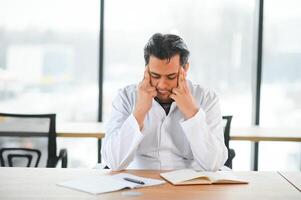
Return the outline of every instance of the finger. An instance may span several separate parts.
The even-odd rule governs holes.
[[[183,71],[181,79],[181,83],[182,89],[186,89],[187,87],[186,88],[187,83],[185,77],[185,72]]]
[[[184,76],[183,80],[183,84],[184,88],[187,88],[187,82]]]
[[[157,91],[155,90],[156,91],[150,92],[150,93],[152,97],[156,97],[157,95]]]
[[[182,71],[185,78],[186,78],[186,73],[185,68],[187,67],[182,67]]]
[[[176,101],[177,97],[175,94],[172,94],[168,96],[175,101]]]
[[[181,89],[183,89],[185,87],[184,84],[185,80],[184,77],[184,71],[182,67],[181,67],[179,75],[178,87]]]
[[[180,93],[180,92],[178,88],[173,88],[171,92],[172,94],[179,95]]]
[[[147,66],[144,72],[144,76],[142,81],[142,85],[147,86],[145,87],[151,86],[151,84],[149,70],[148,66]]]
[[[149,87],[145,90],[148,92],[151,92],[156,91],[156,88],[154,87]]]
[[[144,73],[144,77],[143,80],[150,80],[149,69],[148,65],[147,67],[146,65]]]
[[[181,68],[183,67],[180,67],[178,71],[177,85],[178,87],[179,85],[181,72]]]
[[[180,69],[182,70],[182,77],[183,81],[186,81],[186,70],[185,72],[184,68]]]
[[[182,85],[185,90],[189,89],[188,88],[188,85],[186,80],[186,76],[187,74],[185,70],[183,69],[182,68],[183,77],[182,75],[183,83],[182,81],[183,84]]]

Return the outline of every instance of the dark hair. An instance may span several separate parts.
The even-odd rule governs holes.
[[[167,59],[168,61],[174,56],[178,54],[179,54],[180,58],[180,63],[183,67],[187,64],[189,55],[189,52],[186,45],[183,40],[183,39],[176,35],[170,34],[166,34],[156,33],[151,37],[147,43],[144,48],[144,53],[145,65],[148,65],[150,56],[153,56],[160,59]]]

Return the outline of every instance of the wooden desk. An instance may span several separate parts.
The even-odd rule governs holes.
[[[281,175],[291,184],[297,189],[301,192],[301,172],[295,172],[297,171],[291,172],[291,171],[289,172],[279,172],[280,176]]]
[[[226,185],[205,185],[183,186],[174,186],[168,183],[163,185],[143,188],[132,190],[142,194],[138,196],[128,196],[126,195],[129,190],[124,190],[111,193],[97,195],[93,195],[77,191],[62,187],[56,186],[56,183],[66,180],[80,178],[88,175],[107,174],[110,172],[104,170],[82,169],[38,168],[0,168],[0,199],[20,200],[33,199],[106,199],[110,200],[114,199],[118,200],[123,199],[147,200],[168,199],[192,200],[197,199],[212,200],[212,199],[235,200],[251,200],[255,199],[276,200],[281,200],[285,199],[296,200],[301,198],[301,193],[276,172],[234,172],[247,179],[251,182],[248,184]],[[141,176],[153,178],[159,178],[159,171],[136,171],[130,170],[126,172]]]
[[[250,127],[240,128],[232,127],[231,130],[230,139],[233,140],[244,140],[256,142],[263,141],[276,141],[297,142],[301,142],[301,127],[299,128],[266,128],[257,126],[254,126]]]
[[[104,127],[103,123],[97,122],[86,122],[62,123],[58,122],[57,125],[56,130],[58,138],[59,137],[94,137],[92,138],[102,139],[105,135],[104,131]]]
[[[231,128],[231,132],[230,139],[233,140],[243,140],[256,142],[263,141],[284,141],[301,142],[301,128],[296,128],[292,129],[288,128],[266,128],[255,126],[250,127],[238,128],[235,127]],[[62,123],[58,122],[56,129],[58,137],[91,137],[101,139],[105,136],[104,124],[100,122],[84,122]]]
[[[236,127],[231,128],[230,135],[230,140],[240,140],[251,141],[252,143],[252,170],[258,171],[258,162],[259,146],[259,142],[262,141],[271,141],[292,142],[301,142],[301,127],[299,128],[268,128],[257,126],[251,126],[253,127],[235,128]]]
[[[259,141],[272,141],[301,142],[301,128],[267,128],[256,126],[251,126],[253,127],[235,128],[236,127],[231,128],[230,140],[252,141],[252,165],[254,171],[258,170],[258,161]],[[101,147],[101,140],[105,135],[104,124],[100,122],[92,122],[84,123],[80,122],[72,123],[61,123],[57,122],[57,137],[92,137],[98,139],[98,162],[101,162],[101,157],[100,153]]]
[[[57,125],[56,130],[58,138],[59,137],[64,137],[83,138],[94,138],[98,139],[98,153],[97,151],[98,159],[98,163],[101,163],[101,156],[100,152],[101,148],[101,139],[105,136],[104,129],[104,124],[99,122],[86,122],[66,123],[62,123],[58,122]]]

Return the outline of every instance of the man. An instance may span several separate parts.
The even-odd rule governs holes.
[[[146,65],[143,80],[137,85],[131,85],[121,89],[112,104],[112,115],[106,127],[106,134],[102,148],[102,154],[104,162],[108,167],[114,170],[121,170],[126,168],[137,169],[155,169],[164,170],[170,169],[193,168],[197,170],[215,171],[222,167],[227,159],[227,149],[224,143],[222,120],[218,99],[215,93],[192,83],[185,78],[189,68],[188,60],[189,52],[185,44],[181,38],[175,35],[168,34],[164,35],[160,34],[155,34],[149,40],[144,49],[144,56]]]

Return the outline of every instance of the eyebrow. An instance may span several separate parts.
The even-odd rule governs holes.
[[[153,75],[158,76],[163,76],[154,72],[149,72]],[[179,74],[177,73],[172,73],[170,74],[165,75],[167,76],[171,76]]]

